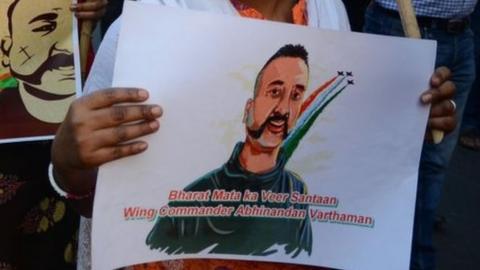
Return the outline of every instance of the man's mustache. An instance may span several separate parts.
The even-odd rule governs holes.
[[[249,134],[252,138],[257,139],[262,135],[266,128],[269,122],[274,121],[284,121],[283,134],[283,139],[286,139],[288,135],[288,125],[289,113],[283,114],[276,112],[265,120],[259,128],[255,130],[253,129],[248,128],[247,130]]]
[[[41,78],[45,72],[55,70],[53,69],[58,69],[62,67],[67,67],[74,66],[74,58],[73,54],[62,53],[58,53],[46,59],[32,74],[28,75],[22,75],[17,73],[13,70],[11,70],[12,75],[17,79],[26,82],[30,84],[37,85],[41,84]]]

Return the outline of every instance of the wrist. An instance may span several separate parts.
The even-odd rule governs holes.
[[[49,177],[52,188],[61,196],[70,199],[77,200],[81,200],[92,197],[94,193],[97,170],[96,169],[90,170],[63,170],[51,163],[49,167]]]

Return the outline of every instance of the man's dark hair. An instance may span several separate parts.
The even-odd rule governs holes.
[[[308,53],[304,46],[299,44],[295,45],[291,44],[287,44],[282,47],[267,61],[258,74],[256,78],[254,89],[254,97],[257,95],[258,89],[263,72],[268,65],[273,61],[276,59],[283,57],[287,57],[298,58],[302,59],[305,63],[307,67],[309,67],[308,58]]]

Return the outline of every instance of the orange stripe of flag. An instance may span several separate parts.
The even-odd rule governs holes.
[[[334,77],[325,83],[313,92],[302,104],[301,108],[300,115],[307,109],[319,94],[324,90],[331,84],[336,80],[337,76]]]
[[[0,80],[3,80],[11,77],[11,74],[10,73],[6,73],[4,74],[0,74]]]

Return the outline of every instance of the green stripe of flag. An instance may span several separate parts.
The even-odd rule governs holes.
[[[300,126],[297,127],[293,130],[291,135],[285,140],[282,148],[286,156],[287,160],[291,157],[298,146],[300,142],[312,126],[318,117],[331,102],[340,94],[346,89],[347,85],[345,85],[336,93],[333,96],[326,98],[326,101],[317,105],[318,107],[314,109],[314,112],[311,117]]]
[[[12,77],[5,79],[1,81],[0,82],[0,89],[3,89],[17,87],[18,85],[18,83],[16,79]]]

